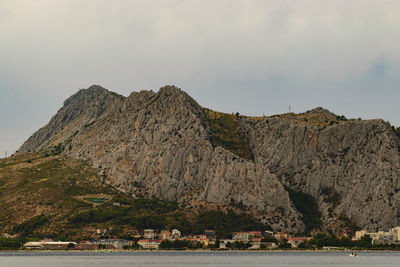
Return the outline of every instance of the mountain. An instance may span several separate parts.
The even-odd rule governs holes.
[[[173,86],[162,87],[158,92],[146,91],[134,92],[126,98],[98,86],[92,86],[78,92],[65,101],[63,106],[46,126],[34,133],[19,149],[18,154],[35,153],[52,153],[64,158],[88,161],[96,171],[100,181],[134,198],[143,197],[177,202],[181,208],[195,212],[207,209],[229,209],[242,210],[276,230],[292,232],[307,232],[315,230],[338,233],[359,228],[374,230],[397,226],[399,222],[400,195],[399,191],[400,165],[400,141],[390,125],[382,120],[349,120],[321,108],[317,108],[301,114],[290,113],[268,117],[253,117],[216,112],[202,107],[182,90]]]

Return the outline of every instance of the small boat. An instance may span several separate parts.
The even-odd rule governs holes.
[[[359,255],[355,253],[352,253],[348,255],[351,257],[358,257]]]

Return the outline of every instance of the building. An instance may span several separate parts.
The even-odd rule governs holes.
[[[273,249],[271,248],[276,248],[278,247],[277,243],[271,242],[261,242],[262,245],[266,248]]]
[[[172,238],[175,239],[181,238],[181,232],[177,229],[172,229]]]
[[[155,233],[153,229],[145,229],[144,232],[144,239],[154,239],[155,237]]]
[[[24,248],[29,249],[64,249],[62,250],[68,249],[68,245],[73,243],[74,247],[77,243],[73,242],[63,241],[41,240],[43,241],[33,242],[26,242],[23,246]]]
[[[209,245],[210,241],[206,236],[207,235],[195,235],[190,238],[184,238],[182,239],[187,240],[193,242],[198,242],[202,244],[203,246],[207,247]]]
[[[124,246],[131,246],[133,243],[133,241],[121,239],[100,239],[98,240],[93,240],[92,243],[98,245],[106,245],[104,246],[110,245],[114,246],[117,249],[123,249]]]
[[[268,237],[273,237],[274,235],[273,231],[266,230],[265,232],[265,236]]]
[[[252,246],[248,249],[260,249],[261,245],[261,240],[263,239],[259,238],[252,238],[251,242]]]
[[[358,240],[360,240],[363,236],[368,235],[370,234],[365,230],[359,230],[361,231],[356,231],[355,235],[355,239]]]
[[[107,234],[108,230],[109,229],[96,229],[96,234],[99,235],[103,235]]]
[[[161,242],[162,242],[161,240],[147,239],[142,239],[138,241],[138,245],[145,249],[158,249]]]
[[[213,230],[205,230],[204,232],[207,238],[209,238],[211,240],[215,239],[216,237],[215,231]]]
[[[42,242],[26,242],[23,246],[24,248],[29,249],[43,249]]]
[[[227,246],[225,246],[229,243],[233,243],[234,241],[235,240],[225,239],[221,239],[219,244],[219,248],[222,249],[227,249]]]
[[[194,240],[207,239],[207,236],[205,235],[193,235],[193,238]]]
[[[360,240],[363,236],[367,235],[371,237],[372,241],[372,244],[376,245],[381,244],[400,244],[400,227],[394,227],[396,228],[392,228],[387,232],[382,231],[374,232],[367,232],[366,230],[356,231],[355,236],[355,240]]]
[[[261,231],[250,231],[249,233],[252,239],[253,238],[261,238],[262,234]]]
[[[288,237],[287,240],[290,245],[294,248],[299,247],[297,246],[303,242],[307,241],[311,239],[311,237]]]
[[[254,238],[261,238],[262,236],[262,235],[261,231],[250,231],[248,232],[234,232],[232,236],[232,239],[236,241],[248,242]]]
[[[239,241],[246,242],[250,241],[251,237],[251,234],[248,232],[234,232],[232,236],[232,239],[235,241]]]
[[[279,232],[275,234],[274,233],[274,238],[278,240],[280,240],[287,239],[289,236],[287,233]]]
[[[167,240],[171,239],[172,236],[170,231],[166,230],[162,230],[160,234],[160,239],[163,240]]]
[[[19,234],[15,234],[11,235],[7,233],[3,233],[3,235],[2,236],[6,238],[9,238],[14,239],[19,237]]]

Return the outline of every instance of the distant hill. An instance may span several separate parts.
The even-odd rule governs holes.
[[[185,92],[173,86],[165,86],[157,92],[147,91],[134,92],[126,98],[96,85],[77,93],[65,101],[63,106],[47,125],[36,132],[20,147],[17,157],[24,157],[30,153],[51,154],[61,164],[72,160],[88,162],[98,180],[95,182],[109,190],[117,190],[112,194],[123,194],[133,199],[139,197],[177,203],[180,209],[192,212],[217,209],[243,211],[276,230],[292,232],[309,232],[314,230],[337,233],[362,228],[373,230],[384,229],[398,225],[399,215],[400,141],[392,127],[382,120],[349,120],[342,116],[338,116],[320,107],[301,114],[290,113],[268,117],[250,117],[237,114],[226,114],[203,108]]]

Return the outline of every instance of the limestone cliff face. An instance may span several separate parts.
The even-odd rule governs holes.
[[[89,106],[98,107],[90,112],[75,109],[85,98],[73,96],[47,125],[36,133],[21,147],[20,151],[37,150],[63,142],[64,154],[75,158],[90,159],[104,176],[104,180],[124,192],[167,200],[176,200],[184,207],[197,209],[202,206],[215,206],[244,205],[248,213],[255,215],[276,229],[295,232],[303,230],[304,226],[299,213],[293,206],[288,194],[275,175],[271,174],[266,167],[241,158],[229,151],[211,144],[207,122],[203,108],[184,92],[174,86],[167,86],[160,89],[158,93],[143,91],[132,94],[126,98],[113,97],[110,92],[103,90],[100,99],[111,99],[106,104],[95,97]],[[78,121],[72,119],[63,123],[64,131],[59,127],[54,127],[54,122],[73,111],[77,111],[73,115]],[[78,92],[82,96],[93,95],[97,87]],[[36,141],[43,131],[49,138]]]
[[[20,152],[36,151],[50,146],[65,142],[68,138],[72,138],[80,130],[95,122],[105,114],[122,103],[123,97],[114,93],[112,93],[101,87],[95,85],[87,89],[82,89],[65,101],[63,106],[45,127],[41,128],[30,137],[19,149]]]
[[[324,229],[337,228],[339,218],[345,217],[364,228],[386,228],[398,224],[399,194],[399,141],[388,124],[380,120],[364,121],[338,121],[337,116],[322,109],[317,109],[302,115],[289,114],[265,118],[253,118],[242,116],[232,116],[211,122],[208,113],[184,92],[173,86],[162,87],[157,93],[150,91],[135,92],[125,98],[98,86],[93,86],[79,92],[65,101],[64,105],[48,124],[33,135],[24,143],[19,152],[46,150],[61,144],[64,154],[75,158],[89,159],[103,176],[104,181],[129,194],[151,196],[166,200],[176,200],[185,208],[244,206],[247,212],[257,216],[277,230],[300,232],[304,230],[302,216],[296,208],[284,186],[311,195],[316,199],[322,215]],[[240,156],[238,146],[243,145],[251,157]],[[223,132],[224,122],[232,128]],[[230,136],[233,130],[241,133]],[[224,143],[224,136],[231,138]]]
[[[391,129],[390,125],[382,120],[371,120],[367,121],[355,120],[327,126],[318,126],[295,122],[280,118],[267,118],[255,122],[248,119],[244,122],[256,159],[256,164],[264,166],[277,175],[279,180],[290,188],[310,194],[316,198],[323,216],[325,228],[328,228],[338,223],[339,218],[344,216],[350,219],[358,226],[373,230],[398,226],[400,202],[399,184],[400,172],[399,140]],[[312,116],[319,113],[330,114],[325,110],[317,109],[308,113]]]

